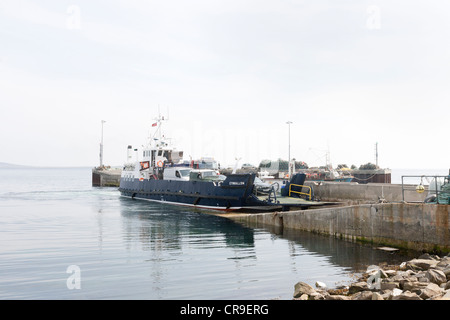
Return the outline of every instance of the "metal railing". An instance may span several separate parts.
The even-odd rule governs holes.
[[[289,184],[289,198],[291,195],[291,193],[297,193],[295,194],[305,195],[309,197],[309,200],[313,199],[312,198],[312,188],[309,186],[294,184],[290,183],[292,184]],[[291,189],[292,186],[300,187],[301,189],[299,190],[302,190],[302,188],[306,188],[309,189],[309,192],[306,193],[304,192],[292,190]]]
[[[443,185],[450,182],[450,175],[406,175],[401,177],[402,179],[402,199],[405,203],[405,191],[409,191],[414,190],[420,193],[427,192],[431,193],[435,195],[435,200],[434,200],[429,202],[433,203],[436,201],[437,204],[440,204],[439,195],[442,191],[440,189]],[[404,184],[404,178],[420,178],[421,181],[416,187],[412,187]],[[430,184],[428,188],[424,188],[423,183],[425,177],[428,181],[428,177],[435,180]],[[432,184],[434,188],[434,192],[429,192]],[[442,202],[444,204],[450,204],[450,200]],[[442,180],[438,181],[438,178],[442,178]]]

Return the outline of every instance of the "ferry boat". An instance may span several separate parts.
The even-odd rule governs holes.
[[[177,150],[162,134],[161,127],[164,117],[159,116],[151,127],[157,127],[156,131],[146,147],[142,151],[142,160],[137,159],[137,150],[128,145],[127,163],[123,167],[121,176],[119,190],[124,197],[188,206],[210,209],[232,211],[236,210],[247,211],[264,211],[287,210],[292,206],[306,208],[317,203],[301,199],[301,184],[303,175],[291,177],[298,183],[292,185],[288,197],[278,196],[274,191],[258,195],[255,183],[256,175],[252,173],[248,174],[232,174],[225,176],[220,174],[214,166],[198,166],[195,161],[183,161],[183,151]],[[287,202],[285,198],[289,198]]]

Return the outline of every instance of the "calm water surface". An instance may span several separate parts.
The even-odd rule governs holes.
[[[287,232],[276,234],[267,229],[256,229],[235,223],[228,219],[212,215],[207,212],[180,207],[122,198],[116,188],[91,188],[91,168],[73,168],[68,169],[0,169],[0,299],[225,299],[292,299],[294,283],[302,280],[314,286],[316,281],[323,281],[330,287],[351,282],[353,272],[363,270],[367,265],[387,261],[405,261],[405,257],[336,239],[300,232]]]

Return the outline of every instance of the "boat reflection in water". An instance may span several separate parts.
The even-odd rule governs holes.
[[[315,281],[323,281],[330,287],[352,281],[351,273],[371,264],[376,264],[382,261],[390,261],[398,257],[372,248],[341,240],[305,232],[285,230],[280,234],[275,230],[237,223],[225,217],[214,215],[212,211],[155,203],[151,203],[122,198],[120,202],[123,231],[122,237],[128,252],[127,257],[132,260],[141,259],[140,268],[133,271],[140,275],[141,282],[148,283],[148,292],[143,293],[143,298],[161,299],[292,299],[293,285],[300,280],[314,285]]]

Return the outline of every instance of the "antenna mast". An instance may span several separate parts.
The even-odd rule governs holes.
[[[102,129],[101,130],[101,134],[100,151],[100,167],[104,166],[103,165],[103,126],[106,121],[105,120],[101,120]]]
[[[376,142],[375,147],[375,157],[376,165],[378,168],[378,142]]]

